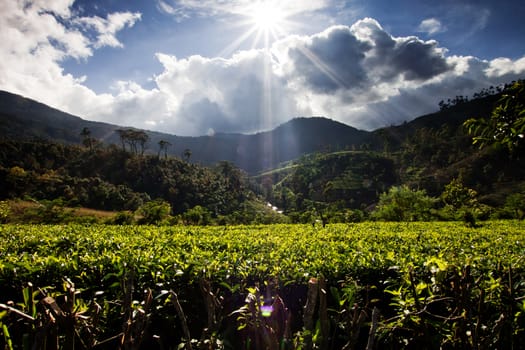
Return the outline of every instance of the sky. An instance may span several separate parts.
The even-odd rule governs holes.
[[[460,95],[469,96],[485,88],[525,77],[525,2],[521,0],[441,0],[384,0],[311,0],[307,1],[243,0],[7,0],[0,3],[0,89],[25,96],[86,119],[187,136],[212,135],[219,132],[252,133],[273,128],[295,117],[322,116],[365,130],[398,124],[437,110],[439,101]]]

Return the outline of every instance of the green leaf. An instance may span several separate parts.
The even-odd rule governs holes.
[[[2,331],[4,336],[4,339],[6,343],[7,349],[12,350],[14,349],[13,346],[9,331],[6,325],[2,323],[0,323],[2,327]]]

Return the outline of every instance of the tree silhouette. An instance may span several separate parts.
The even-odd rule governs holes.
[[[189,160],[192,154],[191,150],[187,148],[187,149],[184,150],[183,155],[186,161],[190,161]]]
[[[159,147],[158,156],[159,159],[161,154],[163,150],[164,152],[164,156],[166,160],[167,157],[167,152],[168,148],[172,145],[169,141],[164,140],[160,140],[158,143]]]
[[[127,129],[119,129],[115,131],[119,134],[119,135],[124,152],[126,149],[125,145],[128,145],[131,152],[137,155],[139,154],[139,146],[140,148],[140,154],[143,155],[145,150],[146,145],[149,140],[149,136],[146,132],[141,130]]]
[[[93,151],[93,148],[97,141],[97,140],[91,137],[91,132],[89,128],[88,127],[84,127],[81,132],[80,134],[83,140],[82,139],[82,143],[85,147],[89,148],[90,151]]]

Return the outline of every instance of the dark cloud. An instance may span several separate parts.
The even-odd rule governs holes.
[[[445,72],[451,68],[447,63],[445,58],[437,48],[437,42],[424,42],[414,38],[402,42],[397,45],[392,52],[390,62],[398,73],[404,75],[406,80],[426,80]]]
[[[288,50],[288,56],[293,62],[295,71],[293,73],[303,81],[306,86],[316,92],[329,94],[339,90],[365,90],[373,84],[387,82],[400,78],[407,81],[422,81],[430,79],[451,69],[444,55],[444,50],[438,47],[437,41],[423,41],[415,37],[396,38],[387,33],[374,19],[365,19],[358,22],[351,27],[341,26],[333,27],[320,34],[304,39],[301,44],[297,44]]]
[[[366,53],[371,47],[365,42],[359,41],[351,32],[349,27],[334,27],[318,35],[312,37],[310,42],[306,41],[303,45],[291,48],[288,53],[291,60],[293,60],[296,74],[303,78],[307,85],[315,91],[323,93],[329,93],[339,89],[351,89],[354,87],[362,85],[366,79],[367,75],[362,65]]]
[[[208,130],[219,131],[235,130],[236,126],[231,123],[221,110],[220,106],[207,98],[203,98],[192,102],[184,102],[180,111],[180,116],[185,120],[188,125],[191,125],[192,133],[201,134],[205,134]],[[185,126],[186,133],[189,128]]]
[[[453,68],[448,64],[444,54],[445,50],[439,48],[436,41],[423,41],[416,37],[405,37],[395,38],[388,33],[380,26],[378,22],[372,19],[365,19],[357,22],[352,29],[360,39],[369,42],[373,47],[368,56],[366,65],[370,72],[377,75],[374,80],[388,81],[402,76],[406,80],[428,80]]]

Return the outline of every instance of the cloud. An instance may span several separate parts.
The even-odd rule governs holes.
[[[487,26],[492,15],[492,13],[490,9],[480,4],[464,4],[460,2],[459,3],[449,6],[444,21],[449,33],[454,31],[454,41],[458,44],[460,44],[471,39],[475,35],[484,30]]]
[[[175,17],[179,19],[184,19],[189,17],[180,9],[175,7],[171,5],[167,2],[162,0],[158,0],[156,5],[158,10],[162,13],[164,13]]]
[[[328,97],[333,100],[339,97],[345,104],[356,103],[372,103],[386,98],[395,92],[397,87],[402,87],[407,84],[420,84],[452,69],[445,57],[446,50],[438,47],[436,41],[423,41],[415,37],[404,37],[396,38],[387,33],[376,20],[368,18],[356,22],[352,27],[340,26],[332,27],[319,34],[308,37],[297,38],[279,43],[280,50],[287,52],[286,74],[288,80],[299,86],[299,90],[307,90],[315,93],[313,98],[324,99]],[[329,104],[328,100],[322,104]]]
[[[169,107],[173,117],[164,121],[174,127],[177,132],[185,134],[201,134],[210,129],[220,132],[252,132],[274,126],[287,120],[290,115],[296,115],[297,110],[294,106],[294,98],[285,83],[272,69],[272,58],[262,50],[253,50],[240,53],[229,59],[192,56],[186,59],[177,59],[174,55],[156,54],[165,71],[156,77],[155,81],[159,89],[169,100]]]
[[[254,2],[250,0],[227,0],[223,1],[209,0],[157,0],[157,9],[167,14],[175,16],[179,20],[183,20],[192,17],[208,17],[220,15],[249,15],[254,6]],[[314,12],[328,7],[332,5],[333,0],[288,1],[281,1],[269,0],[271,6],[276,6],[289,16],[296,15],[302,13]]]
[[[430,35],[443,32],[446,30],[442,24],[438,19],[434,18],[430,18],[423,20],[418,27],[417,31],[421,32],[426,33]]]
[[[439,100],[458,95],[469,95],[488,85],[502,83],[525,71],[522,60],[506,62],[501,60],[485,61],[473,57],[447,56],[447,50],[432,40],[422,40],[416,37],[394,37],[382,28],[376,20],[368,18],[358,21],[352,26],[334,26],[312,36],[290,36],[275,43],[269,52],[262,50],[242,51],[228,59],[196,56],[180,59],[175,56],[156,54],[163,67],[163,72],[154,78],[159,92],[165,95],[168,107],[162,125],[176,133],[195,135],[204,134],[210,129],[228,132],[248,132],[272,127],[295,116],[324,115],[361,128],[370,129],[404,121],[436,110]]]
[[[75,17],[71,10],[73,0],[48,1],[41,0],[37,1],[0,1],[0,42],[0,88],[27,96],[72,113],[83,115],[91,115],[93,111],[100,110],[102,106],[109,106],[117,100],[109,94],[96,94],[84,85],[85,76],[75,77],[64,72],[61,63],[67,59],[85,60],[92,56],[97,49],[105,45],[122,47],[122,45],[115,37],[118,31],[127,26],[131,26],[140,18],[140,14],[122,13],[109,14],[106,19],[95,17]],[[86,26],[91,27],[91,33],[86,33]],[[89,34],[95,34],[94,39]]]
[[[289,69],[290,78],[299,80],[306,87],[320,93],[330,93],[341,89],[345,90],[357,88],[368,78],[363,65],[365,57],[365,53],[371,50],[371,46],[365,41],[361,41],[352,33],[351,28],[344,26],[337,26],[329,29],[317,35],[300,39],[289,45],[288,49],[288,57],[292,65]]]
[[[404,121],[436,110],[439,100],[459,95],[469,95],[483,88],[516,79],[525,74],[525,57],[515,60],[504,57],[488,61],[469,56],[452,56],[434,40],[423,40],[415,36],[397,37],[389,33],[375,19],[365,18],[349,26],[332,26],[316,34],[305,36],[288,36],[276,42],[268,49],[240,51],[228,58],[193,56],[181,57],[159,52],[155,56],[160,63],[160,70],[152,79],[153,88],[146,88],[132,81],[117,81],[111,88],[111,93],[97,94],[85,85],[86,76],[77,77],[63,72],[62,63],[67,58],[87,60],[103,46],[123,47],[117,36],[120,31],[135,24],[142,17],[133,13],[116,13],[101,17],[78,17],[70,10],[72,1],[61,0],[48,5],[46,1],[30,2],[0,1],[0,88],[23,95],[88,119],[185,135],[202,135],[211,130],[218,132],[253,132],[271,128],[296,116],[323,115],[360,128],[371,129]],[[212,2],[187,0],[175,3],[163,1],[177,11],[176,4],[201,10],[197,4],[216,4],[214,11],[244,5],[249,1]],[[320,7],[324,2],[319,1],[313,4]]]
[[[520,59],[514,61],[508,58],[497,58],[491,61],[488,66],[485,70],[486,75],[489,77],[494,77],[509,76],[509,78],[514,77],[519,74],[525,72],[525,56]]]
[[[91,17],[82,17],[75,20],[75,22],[87,29],[91,29],[95,31],[96,40],[94,41],[93,46],[97,49],[105,46],[114,47],[123,47],[123,45],[116,37],[116,33],[126,27],[132,27],[135,23],[137,21],[141,19],[141,13],[119,12],[120,13],[111,13],[105,19],[97,16]]]

